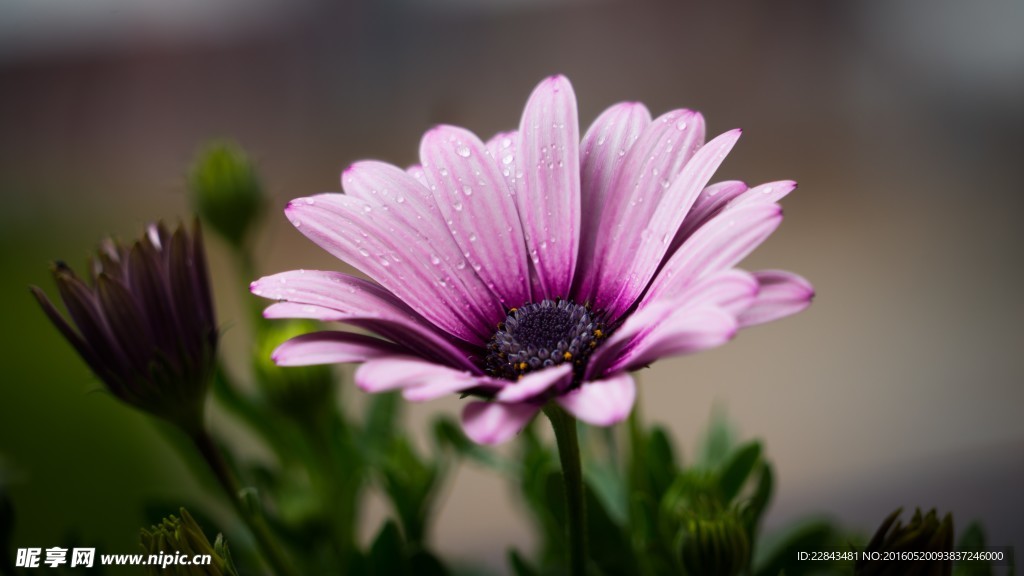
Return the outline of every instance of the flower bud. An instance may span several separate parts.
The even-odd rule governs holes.
[[[946,576],[952,573],[952,562],[937,560],[931,561],[900,557],[901,552],[947,552],[953,549],[954,530],[952,515],[947,513],[940,522],[935,509],[930,510],[926,515],[922,515],[920,509],[916,509],[910,523],[905,526],[898,520],[903,508],[899,508],[889,515],[881,525],[866,547],[865,552],[855,564],[855,576],[871,576],[887,574],[927,575]]]
[[[215,545],[211,544],[191,515],[185,509],[180,508],[180,518],[173,515],[166,518],[159,524],[147,529],[141,529],[140,544],[146,554],[157,557],[161,562],[148,564],[148,573],[154,575],[168,576],[187,575],[220,576],[239,576],[222,535],[218,534]],[[210,564],[196,564],[197,556],[210,556]]]
[[[692,513],[684,520],[677,536],[681,562],[687,574],[693,576],[735,576],[745,571],[750,563],[751,553],[747,532],[737,515],[729,511],[713,512],[706,511]]]
[[[161,224],[150,225],[141,239],[130,245],[107,239],[102,245],[92,264],[88,281],[81,280],[66,264],[56,263],[52,271],[69,318],[64,317],[37,286],[30,289],[48,317],[112,394],[129,405],[164,419],[192,434],[201,428],[206,389],[215,368],[215,359],[218,340],[201,231],[196,222],[191,235],[182,224],[172,234]]]
[[[261,214],[265,203],[263,190],[256,172],[241,148],[233,142],[212,142],[198,156],[189,175],[189,184],[193,202],[200,216],[219,234],[234,246],[241,246],[249,230]]]

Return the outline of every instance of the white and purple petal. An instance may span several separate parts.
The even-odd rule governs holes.
[[[557,398],[556,402],[579,420],[597,426],[609,426],[624,420],[632,410],[636,396],[635,380],[627,373],[620,373],[602,380],[584,382],[577,388]]]
[[[304,366],[337,363],[347,363],[362,362],[383,357],[410,354],[409,350],[403,346],[366,335],[336,331],[324,331],[305,334],[289,339],[277,347],[271,355],[271,359],[280,366]]]
[[[602,292],[595,302],[598,307],[607,311],[613,319],[630,307],[647,287],[690,207],[738,139],[741,131],[734,130],[719,136],[695,152],[675,179],[661,181],[669,185],[662,195],[651,200],[650,205],[630,207],[620,218],[618,226],[625,230],[636,230],[629,241],[614,243],[612,248],[600,260]],[[632,178],[640,178],[646,175],[641,171]],[[640,152],[636,146],[632,152]]]
[[[490,445],[502,443],[509,440],[519,433],[533,418],[541,410],[539,406],[528,403],[512,403],[473,401],[466,405],[462,413],[462,423],[464,431],[470,439],[479,444]]]
[[[516,204],[506,181],[485,145],[471,132],[451,126],[438,126],[424,135],[420,149],[421,160],[427,183],[456,243],[471,267],[500,302],[508,309],[532,300],[526,246]]]
[[[670,299],[672,294],[707,275],[734,266],[765,240],[778,227],[782,219],[781,207],[774,204],[755,204],[720,213],[699,229],[670,257],[653,279],[639,306],[663,297]]]
[[[579,132],[575,93],[565,76],[554,76],[543,81],[534,91],[527,102],[521,121],[516,159],[523,176],[518,188],[516,198],[531,263],[543,293],[534,295],[534,300],[569,296],[577,259],[580,234],[580,177]]]
[[[814,289],[810,282],[797,274],[780,270],[766,270],[753,273],[760,287],[757,298],[738,317],[740,325],[744,327],[770,322],[802,311],[809,306],[815,294]]]
[[[627,154],[651,122],[650,113],[641,103],[619,103],[609,108],[598,117],[584,135],[580,146],[581,160],[581,217],[580,250],[575,279],[574,295],[577,301],[592,301],[598,281],[595,255],[599,245],[608,240],[608,231],[601,227],[603,213],[610,199],[617,191],[615,185],[619,174],[625,165]]]
[[[271,275],[252,282],[250,288],[254,295],[279,301],[265,309],[264,316],[270,318],[312,318],[324,321],[339,321],[365,328],[393,341],[401,343],[427,358],[432,358],[464,369],[479,370],[468,358],[467,349],[415,312],[389,292],[375,283],[343,273],[308,270],[299,270]]]

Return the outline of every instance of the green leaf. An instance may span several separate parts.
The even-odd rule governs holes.
[[[740,492],[760,460],[762,448],[760,443],[755,440],[742,446],[732,454],[722,469],[719,480],[719,486],[722,498],[722,504],[727,507]]]
[[[398,392],[390,392],[371,395],[368,413],[364,428],[364,443],[373,452],[378,452],[384,450],[395,436],[399,420],[401,416],[402,402]]]
[[[966,551],[980,551],[984,549],[986,540],[983,528],[978,522],[972,522],[963,532],[960,537],[957,548]],[[993,567],[991,562],[963,562],[955,565],[954,576],[991,576],[993,573]]]
[[[493,451],[475,443],[467,438],[459,425],[449,417],[438,417],[433,424],[434,440],[440,448],[450,448],[460,456],[502,473],[513,474],[518,473],[518,465],[506,458],[501,457]]]
[[[757,482],[752,498],[744,504],[742,512],[751,546],[755,547],[760,521],[770,502],[774,489],[774,480],[773,469],[770,463],[764,461],[760,464]]]
[[[516,549],[510,549],[507,556],[509,564],[515,576],[539,576],[539,572],[526,561]]]
[[[449,572],[442,562],[433,554],[425,550],[421,549],[412,555],[410,561],[411,573],[417,576],[447,576]]]
[[[722,464],[731,452],[736,442],[736,432],[720,408],[716,408],[713,413],[711,421],[704,435],[704,439],[698,451],[697,464],[701,468],[716,468]]]
[[[657,500],[668,490],[675,478],[680,472],[671,438],[667,431],[663,427],[655,426],[651,430],[647,444],[648,472],[651,483],[651,490]]]
[[[389,520],[382,528],[374,540],[371,547],[367,561],[369,574],[375,576],[403,575],[412,573],[403,551],[404,545],[400,531],[395,521]]]
[[[611,574],[636,574],[638,570],[638,563],[629,539],[623,527],[609,513],[590,485],[585,487],[587,537],[589,541],[590,553],[591,558],[604,573]]]
[[[831,566],[797,560],[797,552],[828,549],[838,543],[838,532],[831,522],[824,520],[807,520],[799,523],[770,538],[764,538],[755,553],[753,576],[775,576],[783,571],[790,576],[801,576],[826,570]]]
[[[430,516],[434,499],[434,488],[439,484],[440,470],[438,466],[423,462],[413,450],[411,445],[406,438],[400,436],[395,438],[391,444],[382,472],[385,493],[390,500],[410,542],[421,543],[426,537],[427,522]]]

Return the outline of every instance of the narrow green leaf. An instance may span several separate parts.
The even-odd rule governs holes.
[[[722,469],[719,480],[719,486],[724,505],[728,506],[740,492],[760,460],[762,450],[761,445],[758,441],[752,441],[742,446],[731,455]]]
[[[508,561],[514,575],[517,576],[539,576],[539,572],[526,561],[517,550],[513,548],[508,551]]]
[[[411,574],[410,567],[404,555],[403,549],[404,545],[401,534],[397,525],[394,521],[389,520],[382,528],[374,540],[367,560],[368,568],[368,573],[374,576],[383,576]]]

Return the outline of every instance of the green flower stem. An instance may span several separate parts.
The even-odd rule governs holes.
[[[248,509],[241,498],[241,487],[236,477],[227,465],[214,441],[206,431],[202,430],[192,436],[192,441],[216,477],[238,514],[246,524],[256,540],[262,555],[275,574],[282,576],[297,576],[292,564],[288,561],[272,536],[266,523],[260,515]]]
[[[571,576],[584,576],[586,572],[587,552],[585,525],[584,489],[580,451],[575,418],[555,404],[548,404],[543,410],[551,422],[555,435],[563,474],[567,506],[570,570]]]

